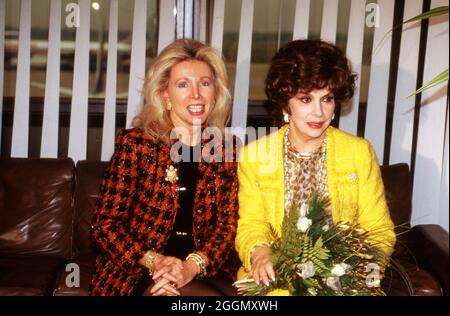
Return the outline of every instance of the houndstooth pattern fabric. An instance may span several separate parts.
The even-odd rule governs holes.
[[[165,181],[167,167],[178,165],[170,159],[170,147],[160,142],[156,143],[147,137],[143,131],[137,129],[125,130],[118,136],[115,150],[102,182],[91,228],[91,242],[100,252],[96,262],[96,267],[91,286],[91,295],[129,295],[141,277],[147,270],[138,264],[138,260],[149,250],[162,253],[170,235],[178,208],[177,182]],[[195,249],[207,255],[209,262],[207,269],[208,276],[215,275],[227,259],[234,246],[236,230],[238,206],[237,194],[238,190],[237,165],[235,158],[232,162],[216,162],[213,157],[209,163],[202,160],[198,165],[199,175],[193,213],[193,233]],[[219,143],[216,147],[224,145]]]

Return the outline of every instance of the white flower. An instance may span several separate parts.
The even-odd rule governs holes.
[[[341,286],[339,277],[328,277],[326,280],[326,285],[335,291],[339,291],[341,288]]]
[[[305,203],[303,203],[299,209],[300,217],[305,217],[308,213],[308,205]]]
[[[317,294],[317,293],[316,289],[313,288],[309,288],[308,287],[307,292],[313,296],[316,296]]]
[[[308,261],[308,262],[300,264],[297,265],[298,273],[298,275],[304,279],[310,278],[311,277],[315,275],[315,269],[314,264],[310,261]]]
[[[342,275],[346,274],[347,270],[348,270],[352,267],[351,266],[345,263],[335,264],[331,271],[332,274],[338,277],[342,276]]]
[[[311,219],[310,219],[306,217],[300,217],[297,223],[297,228],[302,232],[306,232],[306,230],[310,227],[312,223]]]
[[[327,224],[323,226],[322,229],[324,232],[328,231],[330,227],[329,226],[328,224]]]

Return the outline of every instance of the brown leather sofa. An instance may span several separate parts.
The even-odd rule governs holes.
[[[95,258],[89,242],[89,230],[93,207],[95,203],[100,181],[107,164],[103,162],[83,161],[78,162],[76,167],[71,159],[0,159],[0,295],[53,295],[57,296],[78,295],[87,295]],[[393,258],[407,275],[414,295],[448,295],[448,266],[449,260],[448,233],[436,225],[418,225],[399,237]],[[396,225],[405,224],[409,225],[411,213],[411,199],[409,187],[409,171],[407,164],[398,164],[381,168],[391,214]],[[408,289],[396,269],[390,269],[387,273],[382,285],[389,295],[410,295]],[[76,263],[80,273],[80,285],[76,286],[76,271],[70,263]]]

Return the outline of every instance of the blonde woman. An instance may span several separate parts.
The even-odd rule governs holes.
[[[222,136],[230,115],[230,94],[227,87],[228,81],[224,63],[219,54],[211,48],[195,40],[177,40],[163,50],[148,70],[143,91],[145,101],[142,109],[133,122],[134,128],[122,132],[117,139],[116,148],[102,183],[97,205],[92,222],[91,236],[93,243],[99,251],[91,291],[91,295],[223,295],[233,288],[227,280],[226,263],[233,250],[237,219],[237,166],[235,162],[223,162],[224,152],[212,159],[208,156],[211,148],[204,145],[211,139],[199,137],[197,132],[212,127]],[[220,147],[223,143],[223,137],[214,140]]]

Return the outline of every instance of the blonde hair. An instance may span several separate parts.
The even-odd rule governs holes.
[[[217,127],[223,132],[230,119],[231,103],[231,97],[228,87],[228,78],[225,65],[223,60],[218,52],[212,48],[196,40],[184,39],[180,39],[175,41],[164,49],[157,57],[149,68],[145,80],[143,92],[144,96],[144,102],[140,113],[133,119],[132,124],[133,127],[141,128],[152,138],[156,141],[160,140],[167,144],[170,144],[170,132],[174,126],[169,116],[169,112],[166,108],[163,93],[167,87],[172,67],[181,62],[190,60],[201,61],[209,65],[213,73],[216,94],[215,99],[215,104],[211,112],[205,121],[205,125],[209,127]]]

